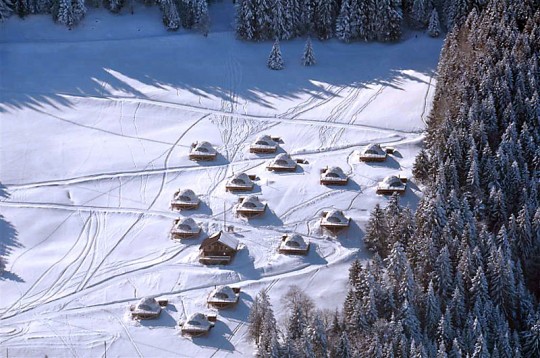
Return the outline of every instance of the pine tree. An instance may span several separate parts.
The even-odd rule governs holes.
[[[312,46],[311,40],[308,36],[304,50],[304,52],[302,56],[301,62],[303,66],[312,66],[316,63],[314,54]]]
[[[338,358],[351,358],[354,356],[351,350],[350,344],[348,336],[346,332],[342,332],[336,346],[335,351],[333,357]]]
[[[160,7],[163,15],[162,19],[165,26],[168,30],[175,31],[180,27],[180,18],[176,6],[175,2],[172,0],[160,0]]]
[[[73,14],[72,1],[70,0],[59,0],[59,5],[57,17],[57,22],[58,22],[67,26],[70,28],[74,25],[74,18]]]
[[[84,0],[72,0],[72,5],[73,21],[75,25],[81,22],[85,15],[87,10],[84,3]]]
[[[206,37],[209,31],[209,24],[210,22],[209,18],[207,0],[194,0],[194,11],[193,9],[194,16],[194,23],[193,27],[203,34]]]
[[[351,23],[351,0],[343,0],[340,12],[338,17],[336,21],[336,29],[335,33],[337,38],[345,42],[350,42],[353,36],[352,32]]]
[[[364,239],[364,243],[369,251],[377,252],[384,259],[389,253],[391,243],[387,241],[390,233],[385,213],[381,208],[379,204],[376,204],[366,225],[366,231]]]
[[[428,30],[428,34],[432,37],[437,37],[439,36],[441,32],[439,18],[437,10],[434,8],[431,13],[429,21]]]
[[[0,22],[4,22],[8,17],[10,17],[13,12],[13,4],[12,0],[0,0]]]
[[[270,69],[275,70],[280,70],[284,68],[284,65],[280,49],[279,40],[276,40],[273,45],[272,50],[268,59],[267,65]]]

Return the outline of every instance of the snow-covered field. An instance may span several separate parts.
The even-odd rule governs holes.
[[[213,30],[207,38],[185,31],[166,33],[157,8],[136,10],[134,15],[113,16],[102,10],[90,10],[80,27],[70,31],[43,16],[9,20],[0,26],[0,241],[7,246],[7,271],[0,280],[0,356],[9,353],[9,357],[64,356],[96,357],[101,355],[162,357],[167,356],[210,357],[251,355],[253,347],[246,337],[246,320],[251,300],[261,288],[268,290],[279,320],[285,316],[279,299],[290,285],[298,285],[323,308],[340,308],[345,293],[348,266],[354,258],[367,258],[361,238],[370,209],[388,199],[375,194],[376,183],[391,173],[410,176],[434,90],[434,72],[442,42],[420,33],[407,34],[401,44],[349,44],[313,41],[318,65],[307,69],[299,64],[305,40],[299,39],[281,44],[286,67],[284,71],[270,71],[265,65],[272,44],[238,42],[230,28],[232,9],[228,2],[211,6]],[[168,235],[173,219],[187,214],[201,224],[206,235],[222,228],[225,220],[244,247],[229,266],[206,267],[197,262],[199,240],[187,243],[172,242]],[[208,337],[190,340],[180,336],[177,322],[196,311],[207,312],[206,296],[215,285],[228,283],[242,288],[241,301],[237,308],[219,312],[218,322]],[[239,195],[225,192],[225,181],[240,170],[257,176],[255,191],[270,208],[264,217],[247,221],[235,216],[233,209]],[[261,133],[282,137],[281,150],[306,161],[296,173],[278,174],[264,169],[272,155],[249,154],[249,146]],[[159,320],[138,322],[127,319],[127,307],[148,294],[168,297],[171,303]],[[340,208],[354,221],[349,230],[334,238],[322,231],[318,224],[323,209]],[[286,232],[299,232],[313,243],[307,257],[293,257],[277,254],[278,238]],[[195,212],[170,212],[169,202],[177,188],[192,188],[205,203]],[[359,163],[358,151],[370,141],[393,146],[399,151],[383,164]],[[186,158],[192,141],[206,140],[218,147],[218,161],[199,164]],[[337,164],[350,176],[350,185],[340,188],[319,186],[320,168]],[[421,193],[412,181],[401,202],[414,208]]]

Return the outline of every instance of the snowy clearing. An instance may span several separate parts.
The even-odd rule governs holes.
[[[367,258],[362,242],[363,228],[372,207],[388,198],[375,194],[376,184],[388,175],[411,176],[412,163],[421,143],[424,124],[434,90],[434,73],[442,42],[414,32],[397,44],[313,42],[317,65],[306,69],[300,65],[304,39],[281,43],[286,69],[272,72],[265,65],[272,43],[246,43],[236,40],[229,27],[231,6],[222,2],[210,8],[214,28],[207,38],[191,32],[166,33],[159,19],[160,13],[113,16],[102,10],[90,10],[82,25],[72,31],[53,24],[47,16],[33,16],[23,20],[13,18],[0,25],[0,114],[0,233],[2,242],[8,246],[6,275],[0,280],[0,346],[12,356],[98,356],[104,354],[104,341],[110,356],[168,356],[213,357],[250,355],[253,347],[246,337],[246,320],[252,297],[263,288],[269,291],[279,321],[283,314],[279,299],[290,285],[297,285],[314,298],[318,306],[333,309],[341,305],[346,287],[348,265],[356,257]],[[242,288],[238,307],[218,312],[218,322],[207,338],[181,338],[178,322],[195,311],[207,312],[206,297],[215,285],[233,284]],[[198,263],[198,247],[204,237],[222,228],[224,218],[243,247],[228,266],[207,267]],[[263,217],[247,220],[236,216],[233,209],[240,195],[225,191],[225,182],[238,171],[256,175],[254,191],[268,207]],[[275,154],[251,154],[248,147],[263,133],[282,138],[278,151],[306,161],[293,173],[269,172],[265,167]],[[136,322],[128,318],[128,306],[149,295],[168,297],[169,304],[158,320]],[[203,228],[201,238],[183,243],[168,239],[174,218],[190,216]],[[352,219],[350,228],[334,238],[318,226],[323,210],[339,209]],[[288,256],[277,253],[281,235],[291,232],[300,233],[312,243],[308,256]],[[174,212],[169,209],[170,200],[179,188],[191,188],[203,202],[196,211]],[[398,150],[383,163],[360,163],[357,152],[372,141]],[[220,152],[215,162],[194,162],[187,159],[192,142],[207,140]],[[338,165],[349,177],[349,185],[342,187],[319,186],[320,168]],[[420,191],[411,181],[401,202],[414,208]]]

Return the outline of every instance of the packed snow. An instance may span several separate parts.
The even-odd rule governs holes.
[[[72,30],[52,23],[49,16],[32,16],[23,20],[12,18],[0,25],[0,114],[0,234],[8,264],[0,283],[0,346],[12,356],[104,356],[148,356],[222,357],[251,355],[253,347],[246,335],[248,309],[258,290],[266,289],[275,307],[281,307],[280,297],[293,285],[298,285],[322,308],[334,309],[342,305],[350,261],[370,258],[362,243],[363,228],[373,206],[388,199],[375,193],[377,184],[390,174],[411,177],[412,164],[421,144],[424,125],[434,90],[436,65],[442,42],[423,33],[409,33],[397,44],[312,42],[317,65],[305,68],[300,62],[306,39],[280,42],[285,68],[275,72],[265,66],[273,43],[250,43],[237,40],[231,28],[232,8],[228,1],[211,6],[212,29],[207,38],[189,31],[167,32],[162,26],[157,8],[117,16],[91,8],[80,26]],[[179,323],[193,312],[207,312],[207,295],[218,285],[242,287],[238,306],[219,313],[217,322],[207,337],[188,339],[181,337]],[[242,247],[229,266],[204,266],[198,262],[198,247],[205,237],[226,227]],[[234,214],[239,195],[225,190],[226,182],[241,171],[257,177],[252,193],[269,206],[263,216],[247,220]],[[278,151],[302,160],[294,173],[266,171],[266,164],[277,155],[250,153],[249,147],[262,135],[280,136]],[[168,298],[169,302],[157,320],[133,321],[128,307],[147,296]],[[169,234],[174,218],[191,217],[203,228],[199,240],[171,241]],[[323,211],[340,210],[351,220],[350,227],[334,237],[319,227]],[[311,244],[306,257],[278,254],[281,236],[296,232]],[[191,188],[202,201],[196,211],[170,211],[170,202],[178,188]],[[382,163],[360,163],[359,152],[371,142],[397,149]],[[188,158],[192,142],[208,141],[218,152],[215,162],[193,162]],[[328,167],[341,167],[350,180],[345,187],[320,186],[320,169]],[[421,193],[411,180],[400,202],[414,208]],[[279,323],[284,310],[275,309]]]

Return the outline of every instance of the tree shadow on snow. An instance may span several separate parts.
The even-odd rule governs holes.
[[[167,309],[163,309],[157,319],[141,320],[139,322],[141,326],[148,327],[156,328],[159,327],[167,327],[174,328],[177,324],[176,320],[167,312],[168,308],[167,306]]]
[[[366,162],[364,163],[370,167],[379,168],[388,168],[398,170],[402,167],[400,165],[390,154],[384,162]]]
[[[199,337],[193,337],[192,342],[197,345],[203,347],[209,347],[227,351],[234,351],[235,349],[232,343],[228,340],[226,336],[231,336],[232,332],[231,330],[224,322],[220,321],[218,316],[218,319],[214,326],[209,332],[207,336]]]
[[[339,91],[341,87],[370,88],[377,86],[400,88],[404,81],[427,82],[413,73],[432,75],[436,69],[442,41],[425,38],[420,41],[411,38],[395,44],[357,42],[348,44],[333,40],[313,42],[318,64],[309,68],[303,67],[298,59],[303,51],[305,38],[280,42],[286,68],[281,71],[270,71],[266,64],[272,41],[252,42],[235,40],[232,32],[211,32],[207,38],[197,37],[185,32],[169,33],[163,27],[163,36],[157,38],[161,46],[155,46],[156,37],[142,37],[134,41],[94,41],[91,46],[73,36],[70,46],[70,52],[76,55],[68,61],[59,60],[59,51],[51,50],[51,45],[32,48],[34,56],[28,57],[27,53],[30,43],[19,46],[8,46],[11,55],[4,58],[6,68],[16,68],[23,60],[33,72],[25,79],[15,72],[4,74],[2,95],[0,99],[0,112],[11,112],[23,108],[39,109],[47,105],[55,107],[75,107],[77,102],[68,95],[98,97],[121,96],[152,100],[140,88],[151,87],[150,93],[159,93],[162,89],[185,90],[196,96],[193,105],[198,97],[203,99],[213,97],[232,105],[234,111],[241,112],[246,102],[255,103],[272,111],[276,110],[269,99],[277,97],[292,100],[308,95],[322,100],[330,97],[343,98]],[[304,116],[302,111],[288,114],[295,118]],[[149,58],[176,59],[168,61],[150,61]],[[175,102],[183,103],[181,93]],[[41,89],[36,83],[46,84]],[[45,67],[38,64],[48,63]]]
[[[5,218],[1,213],[0,215],[0,257],[7,266],[8,258],[11,253],[14,249],[24,247],[18,240],[18,233],[15,227],[9,222]],[[22,278],[15,273],[8,271],[6,266],[5,272],[0,271],[0,280],[9,280],[19,282],[25,282]],[[6,187],[0,183],[0,198],[8,198],[9,194]]]

